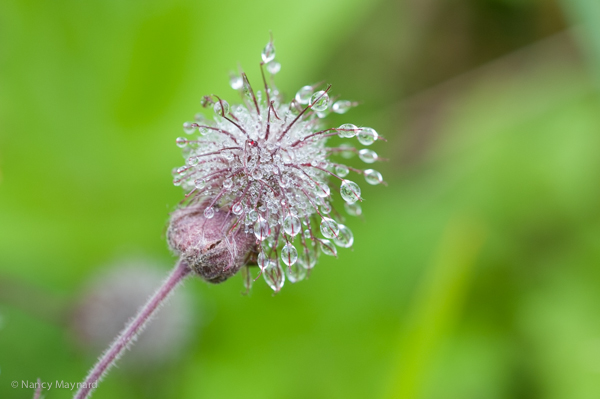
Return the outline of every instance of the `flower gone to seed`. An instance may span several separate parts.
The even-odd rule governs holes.
[[[332,207],[332,190],[339,191],[349,215],[360,215],[361,190],[358,184],[346,178],[350,172],[362,175],[369,184],[383,183],[381,174],[373,169],[363,170],[348,167],[334,159],[338,156],[348,158],[357,153],[366,164],[381,160],[373,150],[358,149],[346,144],[331,148],[325,145],[328,138],[334,136],[356,140],[367,147],[381,138],[374,129],[347,124],[334,128],[322,128],[322,120],[331,112],[343,114],[358,104],[344,100],[333,102],[330,96],[331,86],[310,85],[302,87],[290,102],[285,103],[272,78],[282,67],[275,59],[275,48],[271,39],[261,54],[261,70],[265,90],[255,90],[244,73],[231,75],[230,84],[243,97],[240,105],[232,105],[216,95],[204,96],[201,102],[204,107],[213,107],[214,119],[210,121],[198,113],[193,122],[185,122],[182,127],[187,136],[177,138],[176,143],[183,151],[186,164],[173,171],[175,185],[180,186],[187,192],[184,207],[193,207],[197,219],[210,224],[213,241],[238,244],[221,245],[219,266],[211,266],[208,281],[219,282],[229,277],[245,264],[257,264],[268,285],[277,292],[283,287],[286,273],[289,282],[301,281],[315,265],[320,253],[337,257],[337,247],[351,248],[354,238],[349,228],[340,223],[342,218]],[[184,234],[170,234],[170,246],[180,253],[182,245],[176,239],[189,240]],[[248,269],[244,268],[246,287],[250,288],[252,279]],[[230,260],[223,259],[225,248],[229,248]],[[248,237],[252,240],[253,248],[247,244]],[[185,248],[195,246],[187,241]],[[267,82],[264,69],[270,74]],[[216,228],[220,237],[213,236]],[[240,248],[248,253],[239,253]]]

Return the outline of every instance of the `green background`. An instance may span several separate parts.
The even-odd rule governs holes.
[[[77,294],[91,275],[123,257],[140,254],[162,262],[165,275],[173,262],[163,238],[168,216],[182,197],[181,189],[172,185],[170,171],[183,162],[174,141],[181,133],[181,124],[199,111],[201,95],[215,93],[234,103],[238,96],[228,85],[228,72],[241,64],[253,82],[259,81],[259,54],[272,31],[282,69],[276,80],[289,99],[300,86],[323,80],[332,84],[334,93],[363,104],[347,114],[330,118],[331,127],[347,122],[373,127],[388,140],[371,147],[390,161],[376,165],[390,186],[362,185],[364,218],[347,219],[356,239],[353,250],[340,249],[338,259],[322,256],[308,281],[288,284],[274,297],[262,279],[256,283],[250,296],[243,296],[240,275],[216,287],[192,280],[186,284],[200,319],[180,356],[151,369],[113,369],[93,398],[570,398],[600,397],[600,67],[600,3],[594,0],[537,0],[371,1],[343,0],[290,2],[114,1],[5,1],[0,2],[0,398],[31,398],[32,390],[10,387],[11,380],[81,381],[96,356],[78,348],[64,320],[65,309],[76,305]],[[72,392],[54,389],[45,398],[69,398]]]

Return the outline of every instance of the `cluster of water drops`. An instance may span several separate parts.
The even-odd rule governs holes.
[[[301,88],[290,102],[285,103],[273,81],[273,77],[282,67],[275,59],[275,49],[272,39],[263,50],[261,66],[264,90],[254,90],[245,73],[232,74],[229,85],[242,96],[242,104],[232,105],[215,95],[202,97],[202,105],[214,109],[214,120],[208,121],[201,112],[195,116],[195,120],[183,124],[184,136],[177,138],[176,143],[183,151],[186,164],[173,171],[175,185],[185,189],[188,203],[203,204],[205,217],[211,219],[217,211],[235,215],[232,223],[224,227],[224,234],[230,234],[239,229],[256,236],[258,253],[251,262],[256,263],[269,286],[276,292],[282,288],[286,278],[293,283],[304,279],[315,265],[320,254],[337,257],[337,247],[348,248],[352,246],[354,238],[349,228],[341,223],[342,217],[332,206],[332,191],[338,191],[343,199],[346,212],[354,216],[361,215],[361,189],[350,173],[360,176],[369,184],[377,185],[383,182],[381,174],[373,169],[362,170],[349,167],[334,160],[339,157],[348,158],[357,155],[364,162],[370,164],[381,159],[370,149],[357,149],[349,143],[335,147],[325,147],[328,137],[337,136],[353,140],[367,147],[381,138],[374,129],[347,124],[334,128],[322,128],[322,119],[332,112],[342,115],[357,104],[346,100],[333,101],[329,94],[331,86],[308,85]],[[249,269],[244,267],[245,283],[248,290],[253,281]]]

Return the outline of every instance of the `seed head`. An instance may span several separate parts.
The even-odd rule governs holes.
[[[344,219],[333,207],[332,191],[339,191],[348,215],[360,215],[361,190],[358,184],[346,178],[350,172],[362,175],[368,184],[383,183],[381,174],[373,169],[361,170],[343,165],[337,158],[349,158],[357,154],[363,162],[372,163],[381,159],[374,151],[367,149],[358,150],[348,143],[333,147],[326,147],[327,138],[334,136],[355,140],[366,146],[382,139],[374,129],[347,124],[334,128],[323,128],[323,119],[331,112],[343,114],[358,104],[344,100],[333,101],[330,95],[331,86],[309,85],[302,87],[290,102],[285,102],[272,79],[282,67],[275,59],[275,48],[271,39],[261,54],[261,68],[264,90],[254,90],[245,73],[231,75],[230,86],[242,96],[241,104],[230,106],[228,102],[215,95],[202,97],[201,105],[212,108],[215,113],[211,122],[198,113],[193,122],[185,122],[182,127],[187,136],[177,138],[176,143],[183,151],[186,164],[173,171],[175,185],[186,190],[185,208],[175,211],[169,232],[170,246],[183,254],[200,257],[209,240],[218,240],[229,252],[222,251],[215,259],[222,269],[227,262],[227,273],[216,276],[209,274],[204,277],[209,281],[220,282],[232,275],[249,259],[257,264],[270,287],[277,292],[285,282],[284,267],[291,282],[301,281],[315,265],[319,254],[337,256],[337,247],[350,248],[354,239],[351,230],[341,223]],[[181,233],[189,227],[194,234]],[[264,68],[270,75],[268,84]],[[210,226],[210,231],[203,230],[202,226]],[[205,263],[201,268],[213,268]]]

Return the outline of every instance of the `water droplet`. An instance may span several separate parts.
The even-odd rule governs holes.
[[[335,173],[340,177],[344,177],[348,175],[349,171],[348,167],[344,165],[336,165],[335,168]]]
[[[344,100],[340,100],[333,104],[332,108],[333,112],[340,114],[344,114],[345,113],[352,107],[352,103],[350,101]]]
[[[218,100],[213,107],[215,114],[222,116],[223,114],[227,115],[229,112],[229,105],[227,101],[223,100]]]
[[[244,86],[244,82],[242,77],[237,75],[232,75],[229,82],[231,87],[235,90],[243,89],[241,88]]]
[[[330,218],[324,218],[321,223],[320,228],[322,235],[327,238],[333,238],[338,235],[339,231],[339,229],[338,225],[336,221]]]
[[[193,157],[188,158],[187,163],[191,166],[197,166],[200,161],[198,157],[196,156],[191,156]]]
[[[338,135],[343,138],[350,138],[355,136],[357,132],[358,128],[355,125],[351,124],[342,124],[338,129]]]
[[[281,251],[281,258],[286,265],[289,266],[293,265],[297,261],[298,257],[298,254],[296,249],[292,244],[288,243],[284,245]]]
[[[263,175],[261,170],[257,166],[252,173],[253,178],[257,180],[261,179]]]
[[[260,217],[259,217],[254,226],[254,233],[258,240],[262,241],[266,239],[271,233],[271,229],[268,223],[264,218]]]
[[[308,270],[313,269],[317,262],[317,256],[315,252],[306,247],[305,247],[303,251],[299,254],[299,256],[297,264],[301,265],[304,268]]]
[[[328,185],[324,182],[322,182],[317,186],[315,187],[314,191],[316,195],[322,198],[328,197],[330,194],[330,189]]]
[[[186,147],[186,146],[188,142],[186,138],[182,137],[178,137],[176,140],[176,143],[178,147],[182,148]]]
[[[321,251],[326,255],[332,256],[336,256],[337,258],[337,250],[334,244],[330,241],[326,239],[321,239],[323,240],[319,240],[320,244]]]
[[[348,159],[353,157],[354,155],[355,148],[350,145],[346,143],[342,143],[339,147],[343,150],[340,153],[342,157]]]
[[[367,146],[373,144],[378,138],[378,134],[374,129],[370,128],[366,127],[368,128],[361,128],[357,134],[357,138],[360,143]]]
[[[354,203],[360,199],[361,192],[360,188],[357,184],[353,182],[348,180],[344,180],[342,184],[341,183],[340,193],[343,199],[348,203]]]
[[[268,63],[275,59],[275,49],[274,45],[272,41],[269,41],[263,50],[261,54],[261,57],[264,63]]]
[[[348,248],[352,246],[354,238],[352,233],[350,229],[344,225],[339,223],[338,228],[339,226],[339,232],[337,237],[333,239],[336,245],[340,246],[341,247]]]
[[[263,251],[262,251],[258,254],[257,259],[257,263],[261,270],[265,271],[264,270],[268,265],[270,261]]]
[[[246,289],[246,293],[248,293],[249,292],[251,288],[253,283],[253,279],[250,270],[251,269],[247,266],[243,267],[241,271],[244,287]]]
[[[324,111],[320,112],[316,112],[317,117],[321,119],[325,118],[328,114],[329,116],[330,111],[331,110],[327,109]]]
[[[271,74],[276,74],[280,71],[281,67],[281,64],[275,60],[269,62],[266,66],[267,71]]]
[[[301,230],[301,226],[300,221],[297,217],[290,215],[288,215],[284,220],[283,224],[283,228],[286,233],[293,237],[297,235]]]
[[[379,184],[383,181],[381,173],[377,171],[372,169],[369,169],[364,171],[365,180],[371,185],[375,185]]]
[[[249,219],[253,222],[257,221],[259,217],[258,212],[254,211],[256,210],[251,210],[248,215]]]
[[[184,133],[189,134],[193,134],[196,129],[193,125],[192,127],[192,122],[184,122],[183,125],[183,129]]]
[[[304,237],[308,239],[312,238],[311,237],[311,233],[310,229],[306,229],[303,233]]]
[[[291,283],[295,283],[300,281],[303,280],[306,276],[306,269],[298,263],[295,263],[287,268],[287,273],[288,279]]]
[[[321,207],[321,212],[325,214],[329,214],[331,211],[331,205],[327,202],[325,202]]]
[[[230,178],[228,178],[223,181],[223,187],[226,189],[228,189],[232,187],[233,183],[232,179]]]
[[[276,292],[279,292],[284,285],[285,281],[285,276],[283,271],[279,263],[280,262],[276,262],[270,261],[268,265],[263,272],[263,275],[265,280],[271,289],[272,289]]]
[[[212,131],[212,129],[210,129],[207,127],[201,127],[198,129],[200,134],[203,136],[205,136],[211,133]]]
[[[282,188],[286,188],[287,187],[291,184],[291,178],[288,176],[283,176],[280,180],[280,182],[279,183]]]
[[[309,103],[311,97],[314,91],[314,89],[310,86],[304,86],[296,93],[295,98],[296,102],[297,102],[304,105]]]
[[[314,111],[321,112],[326,110],[329,104],[329,98],[328,94],[324,91],[318,91],[311,96],[310,103],[311,107]]]
[[[346,212],[350,215],[355,216],[359,216],[362,214],[362,210],[361,206],[357,203],[345,203],[344,205]]]
[[[243,211],[243,207],[241,203],[239,202],[235,204],[234,204],[232,208],[232,212],[236,215],[240,215]]]
[[[361,149],[359,152],[359,157],[363,162],[368,163],[373,163],[377,160],[378,156],[377,155],[374,151],[367,149]]]
[[[214,215],[215,212],[213,208],[211,207],[207,207],[204,211],[204,215],[207,219],[211,219]]]
[[[200,189],[204,187],[204,183],[203,179],[197,179],[193,181],[196,188]]]

